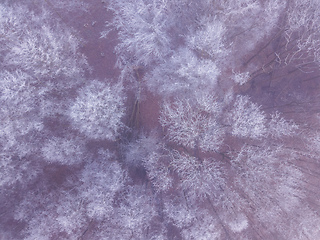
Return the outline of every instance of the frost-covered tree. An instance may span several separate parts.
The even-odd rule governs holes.
[[[308,156],[314,159],[318,159],[318,156],[320,152],[320,135],[319,131],[314,131],[311,133],[309,133],[303,138],[305,146],[308,150],[308,152],[306,153],[302,152],[299,148],[298,153],[302,155]]]
[[[317,1],[304,1],[294,1],[290,2],[287,13],[287,20],[285,32],[285,38],[287,42],[286,46],[285,51],[280,52],[281,60],[287,65],[293,63],[297,67],[302,70],[308,72],[313,69],[312,66],[313,63],[319,64],[320,57],[319,38],[320,7],[319,2]]]
[[[170,222],[180,230],[181,237],[184,239],[193,240],[200,239],[204,240],[207,239],[221,239],[221,229],[217,220],[207,210],[201,209],[195,206],[189,207],[180,198],[179,201],[169,202],[165,202],[165,210],[166,216]]]
[[[0,6],[0,16],[0,39],[1,45],[0,49],[1,67],[7,70],[1,71],[1,86],[2,106],[3,126],[2,139],[1,141],[5,139],[3,147],[7,149],[19,138],[21,143],[15,146],[16,151],[20,151],[20,155],[32,152],[37,144],[32,144],[37,134],[44,129],[43,121],[43,117],[59,112],[59,114],[65,114],[65,110],[63,102],[67,102],[66,96],[69,94],[64,91],[76,86],[83,79],[80,75],[84,73],[87,63],[84,56],[79,52],[79,48],[81,40],[75,36],[73,31],[59,20],[54,21],[52,13],[43,7],[35,8],[31,11],[26,1],[26,5],[3,3]],[[55,110],[51,112],[48,107]],[[30,142],[29,146],[25,145]]]
[[[292,225],[291,223],[290,231],[287,226],[287,230],[288,232],[285,231],[286,230],[283,226],[284,233],[285,232],[287,237],[295,240],[312,239],[316,239],[320,237],[320,231],[319,227],[320,221],[319,217],[317,213],[313,211],[310,211],[310,209],[303,207],[299,212],[299,213],[301,217],[298,221],[299,222],[295,221]],[[295,226],[300,226],[297,228],[293,227]]]
[[[278,0],[274,1],[242,0],[241,1],[235,0],[230,0],[224,1],[218,0],[220,1],[213,1],[212,7],[216,13],[218,19],[223,22],[226,29],[226,40],[227,44],[231,44],[231,50],[242,56],[256,47],[259,42],[272,33],[277,26],[279,21],[281,20],[281,16],[286,6],[286,1],[282,1]]]
[[[224,131],[218,120],[221,109],[215,97],[208,94],[196,97],[196,102],[192,102],[187,99],[177,99],[172,102],[167,101],[163,105],[160,120],[161,125],[165,128],[169,140],[176,143],[189,148],[196,149],[194,148],[200,149],[203,151],[214,151],[219,148],[223,140]]]
[[[24,234],[23,239],[40,239],[49,240],[55,238],[74,239],[80,237],[86,226],[87,222],[83,209],[81,209],[81,200],[76,195],[69,192],[46,192],[46,190],[42,189],[43,192],[33,192],[25,196],[19,207],[15,210],[15,219],[21,222],[26,222],[27,226],[24,230]]]
[[[194,32],[190,33],[190,36],[187,37],[187,42],[189,47],[199,52],[200,56],[209,57],[217,60],[218,57],[222,57],[227,54],[227,50],[224,45],[224,40],[226,29],[223,23],[219,20],[210,18],[206,16],[199,21],[199,31],[198,29]]]
[[[53,6],[55,9],[59,10],[60,13],[62,13],[66,14],[72,12],[74,15],[74,12],[80,12],[78,11],[88,12],[89,4],[83,0],[59,0],[55,1],[51,1],[49,6]]]
[[[123,189],[127,180],[126,174],[118,162],[114,161],[114,155],[106,151],[100,151],[95,157],[88,159],[84,167],[79,171],[73,169],[65,175],[59,176],[59,173],[42,175],[41,180],[29,193],[26,193],[18,207],[16,208],[14,218],[16,221],[27,224],[23,232],[24,239],[51,239],[55,238],[74,239],[81,238],[87,232],[89,227],[95,228],[95,225],[104,221],[114,214],[115,195]],[[65,165],[59,171],[65,171]]]
[[[100,159],[93,162],[88,163],[86,167],[83,169],[82,174],[80,179],[81,185],[79,188],[80,194],[82,201],[83,206],[85,207],[87,216],[93,220],[102,220],[108,217],[111,213],[113,209],[113,202],[115,198],[116,193],[121,190],[125,186],[126,182],[126,175],[124,171],[118,162],[112,162],[111,159],[106,159],[101,156]],[[110,154],[103,154],[108,158]]]
[[[78,48],[79,42],[71,33],[59,26],[55,27],[58,29],[53,29],[44,25],[38,32],[36,31],[29,33],[29,35],[25,36],[22,43],[16,44],[12,47],[10,52],[5,56],[4,61],[9,65],[18,67],[31,74],[33,74],[37,77],[57,77],[60,75],[64,75],[68,77],[71,77],[76,75],[83,71],[80,64],[79,64],[74,60],[81,57],[78,53]],[[83,59],[81,63],[86,63]]]
[[[167,7],[167,1],[159,0],[151,0],[153,1],[141,0],[136,1],[134,0],[127,1],[121,0],[109,2],[108,8],[114,12],[114,18],[111,23],[106,24],[108,28],[112,27],[118,30],[119,39],[120,41],[116,48],[116,51],[118,55],[118,65],[122,68],[126,66],[132,67],[130,66],[141,65],[145,66],[155,61],[160,60],[170,52],[170,39],[168,36],[168,31],[172,23],[170,20],[170,16]],[[108,34],[108,31],[102,33],[102,37]]]
[[[242,193],[245,200],[251,206],[258,210],[255,215],[258,226],[261,222],[267,225],[270,229],[279,230],[278,225],[282,218],[291,212],[301,204],[300,200],[304,198],[303,185],[303,175],[301,171],[294,166],[285,161],[285,158],[289,158],[294,159],[294,155],[290,154],[290,150],[285,149],[281,147],[251,146],[244,146],[236,157],[232,161],[232,165],[236,172],[236,177],[234,181],[237,187]]]
[[[146,190],[140,186],[132,186],[134,187],[129,187],[118,206],[114,208],[113,214],[110,215],[108,220],[105,225],[101,225],[104,229],[98,233],[99,238],[118,239],[152,239],[154,233],[151,227],[153,222],[157,216],[157,214],[154,203],[154,199],[150,196],[150,192]]]
[[[210,239],[217,240],[222,238],[221,234],[221,230],[219,230],[219,226],[217,226],[217,223],[213,216],[209,213],[204,211],[205,212],[199,213],[198,213],[194,222],[191,226],[182,230],[181,234],[183,238],[183,239],[190,240],[197,240],[195,239],[203,240]]]
[[[218,198],[222,190],[225,183],[222,172],[220,166],[216,163],[214,159],[208,159],[200,160],[192,156],[186,154],[182,154],[177,151],[173,153],[174,156],[171,164],[173,168],[178,175],[180,179],[180,185],[181,189],[187,192],[188,197],[193,201],[203,201],[208,199],[206,198],[213,199]]]
[[[269,120],[265,112],[263,112],[258,105],[250,101],[249,97],[238,95],[234,103],[233,108],[228,114],[229,122],[232,128],[232,135],[243,138],[262,139],[262,137],[266,137],[268,135],[274,138],[278,139],[285,136],[291,136],[298,130],[298,125],[291,120],[287,120],[280,116],[279,112],[272,113]]]
[[[0,185],[3,190],[7,187],[11,188],[13,186],[18,183],[22,185],[22,186],[30,181],[35,179],[38,175],[38,174],[42,172],[41,165],[32,162],[17,156],[13,155],[9,153],[3,152],[0,156],[0,169],[1,173],[0,180]]]
[[[214,61],[207,59],[201,59],[191,50],[185,47],[179,49],[165,62],[156,66],[152,72],[145,77],[147,85],[151,91],[159,94],[163,96],[170,96],[178,94],[176,93],[189,94],[194,94],[195,89],[200,90],[213,89],[216,87],[217,81],[220,71]]]
[[[244,214],[239,214],[236,218],[228,222],[228,224],[230,228],[231,231],[237,234],[241,232],[245,229],[248,228],[248,220]]]
[[[250,77],[250,76],[249,72],[240,73],[236,72],[235,72],[233,76],[233,78],[234,82],[240,85],[242,85],[249,81]]]
[[[23,146],[28,142],[20,141],[21,137],[25,136],[31,133],[39,132],[43,129],[43,125],[41,121],[40,109],[39,106],[44,99],[45,89],[42,89],[37,86],[37,82],[29,75],[21,71],[17,70],[12,72],[8,71],[4,71],[0,73],[0,99],[1,107],[0,111],[1,115],[1,122],[0,139],[3,150],[13,150],[18,152],[22,155],[28,153],[32,150],[31,146],[27,152]]]
[[[238,96],[235,101],[233,108],[229,114],[230,123],[232,127],[232,134],[235,136],[255,139],[260,138],[267,132],[266,125],[265,127],[266,122],[266,118],[264,114],[260,109],[258,105],[250,101],[250,99],[246,96]]]
[[[104,140],[102,139],[114,140],[119,134],[119,130],[124,126],[121,120],[125,113],[124,101],[125,97],[123,92],[123,88],[121,84],[111,86],[110,84],[95,80],[93,80],[79,91],[79,95],[71,107],[69,115],[72,122],[78,130],[90,138]]]
[[[32,11],[26,11],[26,7],[15,6],[14,8],[4,5],[0,7],[1,15],[0,25],[1,27],[1,33],[0,40],[3,44],[0,48],[5,66],[22,70],[37,78],[44,78],[46,79],[78,76],[83,73],[84,66],[86,66],[86,59],[79,51],[80,39],[75,36],[71,30],[58,21],[54,22],[51,21],[52,16],[49,11],[42,9],[39,15]]]
[[[66,165],[72,164],[81,163],[83,159],[84,151],[83,141],[75,139],[73,139],[53,137],[54,138],[49,139],[44,145],[41,150],[44,160],[50,163],[51,163],[68,164]]]
[[[271,115],[271,119],[268,124],[268,132],[272,137],[276,138],[280,138],[284,136],[292,136],[296,133],[298,129],[298,125],[291,120],[289,121],[280,116],[280,114],[279,112],[275,112],[275,113]]]
[[[170,151],[160,139],[154,133],[148,136],[143,135],[138,139],[134,142],[129,144],[127,147],[126,157],[126,161],[129,165],[134,166],[143,167],[146,171],[148,177],[153,185],[157,191],[167,191],[172,185],[173,179],[170,173],[169,165],[172,158],[172,155]]]

